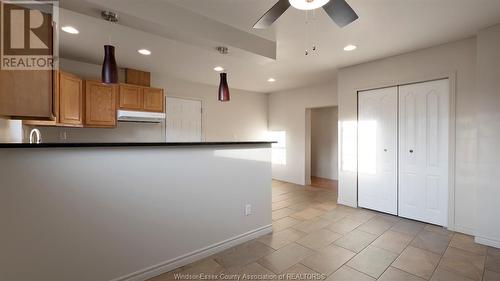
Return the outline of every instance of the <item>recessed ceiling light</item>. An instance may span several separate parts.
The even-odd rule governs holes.
[[[357,46],[351,44],[349,45],[348,45],[344,47],[344,51],[352,51],[358,48],[357,47]]]
[[[273,83],[271,82],[274,82],[277,80],[275,78],[270,78],[266,81]]]
[[[61,29],[65,32],[72,34],[79,34],[79,31],[75,28],[71,26],[63,26]]]
[[[218,72],[220,72],[224,71],[224,68],[220,66],[215,66],[213,69]]]
[[[142,49],[138,50],[138,54],[139,53],[143,55],[151,55],[151,51],[146,49]]]

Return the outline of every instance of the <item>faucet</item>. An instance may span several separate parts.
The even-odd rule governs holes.
[[[33,143],[40,144],[42,141],[41,132],[36,128],[35,128],[30,131],[30,135],[29,139],[31,144]]]

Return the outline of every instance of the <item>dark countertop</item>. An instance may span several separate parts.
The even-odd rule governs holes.
[[[276,142],[268,141],[260,141],[224,142],[219,142],[134,142],[126,143],[128,142],[118,143],[43,143],[39,144],[21,143],[0,143],[0,148],[61,148],[84,147],[176,147],[199,146],[221,146],[248,145],[256,145],[271,144]]]

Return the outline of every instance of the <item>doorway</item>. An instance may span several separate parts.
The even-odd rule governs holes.
[[[202,142],[202,102],[201,100],[172,97],[166,97],[166,111],[165,134],[167,142]]]
[[[306,155],[306,160],[307,164],[306,171],[310,186],[332,190],[337,190],[338,180],[338,107],[332,105],[331,107],[311,108],[306,111],[306,118],[307,122],[306,131]]]

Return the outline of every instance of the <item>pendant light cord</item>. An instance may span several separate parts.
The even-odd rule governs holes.
[[[305,12],[305,55],[307,56],[309,53],[309,17],[307,9]]]

